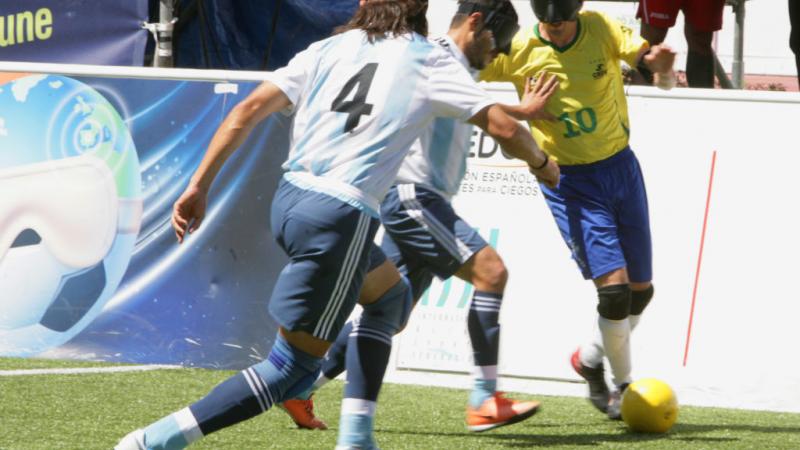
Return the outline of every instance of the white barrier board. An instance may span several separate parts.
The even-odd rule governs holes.
[[[794,121],[800,112],[800,94],[677,89],[667,93],[651,88],[631,88],[628,97],[632,126],[631,144],[642,165],[649,196],[653,237],[655,296],[633,336],[634,377],[658,377],[673,385],[682,403],[689,404],[800,412],[800,364],[794,347],[800,340],[800,295],[792,284],[800,242],[795,229],[800,217],[795,197],[798,190],[795,175],[800,162]],[[502,329],[500,374],[505,388],[547,394],[584,394],[568,362],[569,354],[590,335],[597,296],[591,282],[583,281],[536,186],[529,185],[525,170],[493,149],[493,141],[476,135],[463,190],[454,200],[457,211],[495,245],[509,268],[510,276],[501,315]],[[396,339],[395,354],[388,380],[465,387],[470,380],[462,374],[471,371],[471,352],[466,331],[466,316],[471,287],[458,280],[435,282],[414,312],[409,327]],[[502,101],[517,101],[513,90],[502,87],[493,91]],[[706,216],[702,260],[698,273],[698,261]],[[690,336],[689,323],[694,300],[693,321]],[[709,193],[714,160],[713,184]]]

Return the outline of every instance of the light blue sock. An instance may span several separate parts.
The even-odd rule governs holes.
[[[339,434],[336,449],[347,449],[356,447],[361,450],[379,450],[373,438],[373,428],[375,408],[375,403],[370,401],[357,399],[344,399],[343,401],[339,427]]]
[[[497,379],[485,379],[475,378],[474,385],[469,400],[469,404],[474,408],[478,408],[482,405],[484,401],[492,397],[496,393]]]
[[[177,412],[169,415],[148,426],[144,429],[145,437],[144,442],[149,450],[178,450],[183,449],[193,442],[201,438],[203,435],[188,408],[185,408]]]

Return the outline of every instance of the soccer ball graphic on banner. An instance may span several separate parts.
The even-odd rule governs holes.
[[[41,352],[64,343],[81,331],[97,316],[118,286],[131,258],[142,215],[141,185],[138,159],[131,135],[117,111],[98,91],[76,80],[60,76],[28,75],[0,85],[0,189],[3,199],[0,206],[0,356],[25,356]]]
[[[623,419],[630,429],[637,432],[654,433],[663,433],[668,431],[675,423],[678,413],[678,405],[676,396],[670,386],[662,381],[652,378],[648,378],[635,381],[628,386],[622,397],[621,412]]]

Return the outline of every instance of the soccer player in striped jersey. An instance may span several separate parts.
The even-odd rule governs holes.
[[[634,68],[641,62],[653,72],[657,86],[670,89],[674,84],[674,52],[664,45],[651,46],[625,26],[601,13],[581,10],[582,0],[530,0],[539,24],[516,35],[509,55],[501,55],[480,74],[483,80],[512,82],[521,96],[528,79],[542,72],[554,73],[560,80],[560,87],[546,108],[558,117],[557,121],[537,123],[531,130],[540,147],[561,165],[561,179],[558,187],[544,186],[545,199],[569,248],[585,279],[592,279],[597,289],[597,326],[592,341],[580,347],[572,356],[572,367],[589,382],[591,403],[613,419],[620,419],[620,394],[631,380],[629,337],[653,294],[650,228],[646,192],[639,164],[629,145],[629,119],[620,66],[622,60]],[[611,393],[604,378],[603,355],[608,359],[616,389]]]
[[[470,124],[447,118],[437,118],[415,142],[400,169],[398,177],[381,206],[381,220],[386,231],[381,247],[410,281],[415,303],[430,285],[434,275],[444,280],[454,275],[475,286],[467,321],[475,367],[475,377],[467,408],[466,425],[470,431],[484,431],[524,420],[538,410],[539,402],[520,402],[505,398],[496,390],[500,331],[499,314],[508,273],[500,255],[454,210],[450,200],[457,192],[464,176],[473,128]],[[512,38],[519,28],[517,14],[510,0],[460,0],[447,35],[432,40],[447,51],[475,76],[501,52],[508,52]],[[366,328],[363,317],[347,324],[326,356],[321,373],[312,390],[316,390],[346,370],[346,353],[358,344],[359,336],[374,332]],[[513,115],[544,117],[543,106],[555,89],[557,80],[553,77],[545,86],[543,77],[521,106],[503,106]],[[313,416],[313,405],[307,392],[304,398],[286,401],[283,405],[298,425],[304,428],[326,428],[325,423]]]
[[[172,221],[179,243],[202,225],[210,186],[225,162],[259,122],[276,112],[292,106],[295,111],[291,149],[284,165],[285,173],[273,198],[270,221],[273,235],[290,260],[279,276],[268,307],[280,328],[268,357],[224,381],[197,402],[124,437],[116,449],[180,450],[206,435],[255,416],[307,389],[317,377],[322,359],[364,290],[379,293],[375,299],[361,299],[365,309],[380,317],[397,317],[388,309],[411,303],[408,287],[389,260],[379,264],[378,275],[364,281],[369,262],[386,258],[373,241],[378,225],[379,207],[414,139],[436,117],[449,117],[479,125],[497,140],[507,153],[525,160],[539,178],[554,186],[558,179],[558,168],[540,151],[528,132],[496,105],[453,57],[424,37],[427,30],[427,0],[376,1],[365,4],[337,35],[316,43],[294,57],[286,67],[265,75],[266,80],[232,110],[217,130],[188,187],[174,205]],[[365,397],[363,383],[354,390],[346,389],[338,445],[341,449],[376,449],[372,434],[373,399]],[[355,369],[347,377],[369,377]],[[388,326],[400,327],[404,324],[393,321]]]

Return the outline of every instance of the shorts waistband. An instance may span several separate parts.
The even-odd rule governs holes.
[[[591,163],[585,164],[567,165],[559,166],[561,173],[570,174],[589,173],[604,169],[624,161],[634,158],[634,154],[629,145],[626,147],[608,158]]]

